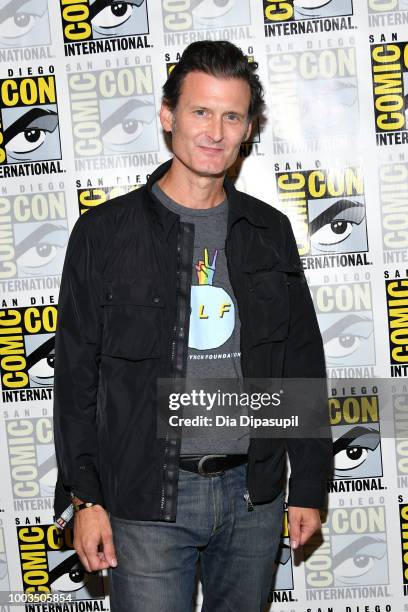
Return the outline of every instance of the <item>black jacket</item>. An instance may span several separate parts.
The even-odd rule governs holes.
[[[145,186],[86,213],[78,219],[71,233],[64,265],[59,298],[55,353],[54,422],[56,454],[59,471],[54,507],[58,517],[69,503],[69,490],[84,500],[102,503],[113,514],[126,519],[175,521],[180,440],[156,438],[156,377],[172,378],[185,376],[189,327],[191,274],[194,233],[193,225],[180,223],[179,216],[162,205],[152,193],[150,186],[170,168],[171,160],[158,167]],[[281,377],[324,378],[325,374],[323,346],[310,294],[301,268],[295,240],[288,218],[274,208],[239,191],[226,178],[225,185],[229,205],[226,253],[231,284],[236,297],[241,323],[241,364],[243,375],[250,378]],[[247,472],[247,485],[252,502],[270,502],[281,490],[287,448],[291,465],[288,503],[295,506],[320,507],[325,504],[325,482],[330,473],[332,450],[330,439],[299,440],[251,439]],[[327,403],[321,402],[322,421],[327,420]]]

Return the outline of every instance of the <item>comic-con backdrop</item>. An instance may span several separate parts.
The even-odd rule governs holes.
[[[242,145],[238,162],[231,172],[238,187],[283,210],[291,219],[324,340],[328,375],[341,383],[331,385],[328,409],[333,430],[334,478],[328,485],[330,508],[323,527],[323,541],[311,543],[297,559],[290,553],[286,515],[271,600],[274,612],[384,612],[408,610],[408,403],[405,383],[408,361],[408,0],[0,0],[0,369],[1,383],[0,434],[0,592],[14,591],[18,609],[35,610],[23,597],[34,590],[57,595],[65,611],[109,610],[107,577],[88,574],[77,561],[70,530],[60,531],[53,525],[53,493],[56,476],[52,422],[54,345],[60,277],[69,233],[78,217],[101,204],[115,206],[114,196],[141,187],[155,167],[170,156],[157,119],[162,85],[186,45],[195,40],[228,40],[240,46],[250,61],[256,61],[266,90],[267,122]],[[391,404],[390,436],[382,429],[381,408],[385,401]],[[375,380],[390,379],[386,398]],[[1,612],[12,602],[2,595]],[[49,603],[39,610],[58,610]]]

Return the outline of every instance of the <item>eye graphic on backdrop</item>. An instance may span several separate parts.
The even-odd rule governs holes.
[[[67,227],[53,223],[44,223],[40,225],[32,224],[35,228],[16,245],[15,254],[18,270],[20,276],[37,276],[38,274],[45,275],[49,273],[56,273],[60,272],[60,264],[59,260],[63,253],[68,240],[69,233]]]
[[[31,386],[49,386],[53,384],[54,370],[55,346],[55,336],[52,336],[35,349],[31,354],[27,356],[27,370],[29,375]]]
[[[114,36],[139,32],[141,23],[137,23],[140,19],[140,13],[137,9],[142,6],[145,0],[129,0],[125,1],[111,0],[95,0],[90,7],[90,13],[92,28],[95,33],[105,37]],[[141,31],[145,31],[145,25]]]
[[[65,559],[51,570],[49,574],[49,580],[53,591],[67,592],[76,591],[84,587],[88,580],[89,575],[80,563],[77,553],[74,553]]]
[[[305,80],[299,83],[299,98],[301,122],[300,132],[307,138],[322,137],[327,136],[327,131],[331,130],[334,134],[343,134],[356,133],[358,127],[357,123],[358,115],[358,91],[356,85],[351,78],[343,79]]]
[[[374,328],[372,319],[354,314],[349,314],[338,320],[327,328],[322,334],[326,358],[329,365],[344,363],[362,364],[366,363],[367,354],[365,354],[371,346],[369,343],[373,335]]]
[[[352,250],[353,245],[356,249],[366,246],[365,235],[361,236],[361,240],[356,241],[352,235],[365,218],[366,214],[365,207],[362,203],[348,199],[340,199],[319,214],[310,222],[309,227],[312,248],[318,252],[329,252],[333,251],[340,252]]]
[[[364,464],[378,447],[380,442],[380,435],[378,430],[372,428],[360,426],[357,426],[350,429],[333,443],[334,467],[336,472],[340,473],[341,477],[348,477],[350,476],[357,477],[355,473],[351,473]]]
[[[0,44],[2,43],[6,46],[10,46],[21,43],[19,39],[27,38],[37,25],[40,25],[40,20],[47,15],[47,0],[12,0],[4,4],[0,1]],[[25,41],[29,45],[29,40]]]
[[[378,580],[381,584],[387,574],[386,542],[381,538],[370,536],[362,536],[346,546],[333,557],[333,571],[336,581],[340,584],[375,584]]]
[[[314,9],[321,8],[331,3],[333,1],[331,0],[294,0],[294,2],[293,3],[295,7],[302,9]]]
[[[295,18],[300,18],[304,17],[317,18],[327,16],[346,15],[351,14],[352,8],[351,0],[294,0],[293,5],[295,9]]]
[[[58,125],[58,116],[56,112],[52,110],[46,110],[42,108],[33,108],[22,115],[4,130],[4,142],[8,161],[30,161],[40,159],[48,159],[51,157],[41,157],[41,149],[47,149],[47,142],[51,134],[55,133],[59,144],[59,134],[55,132]],[[51,158],[56,157],[54,146]]]
[[[192,13],[194,17],[208,19],[218,19],[222,17],[232,9],[236,5],[236,0],[201,0],[203,1],[192,9]]]
[[[101,133],[104,144],[111,145],[119,150],[124,146],[132,143],[141,137],[147,125],[152,123],[155,116],[155,108],[153,104],[141,102],[135,99],[126,102],[103,120],[102,124]]]
[[[248,24],[251,22],[250,10],[248,0],[201,0],[192,8],[193,26],[196,29],[201,29],[217,27],[217,28]]]

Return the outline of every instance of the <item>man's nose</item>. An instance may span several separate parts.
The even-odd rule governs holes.
[[[223,119],[224,118],[220,117],[213,116],[209,127],[209,131],[208,134],[214,142],[218,142],[222,141],[223,137]]]

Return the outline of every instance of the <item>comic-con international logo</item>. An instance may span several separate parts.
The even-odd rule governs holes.
[[[291,220],[297,240],[299,253],[303,259],[303,266],[307,269],[368,264],[365,254],[368,250],[365,200],[362,167],[347,167],[339,169],[317,169],[302,171],[277,172],[276,177],[279,201]],[[279,163],[274,166],[279,168]]]
[[[61,274],[64,255],[69,233],[66,216],[65,192],[61,191],[54,191],[0,196],[0,222],[7,238],[2,240],[0,247],[0,279],[28,279],[17,286],[18,290],[26,289],[45,288],[42,283],[38,284],[38,277],[42,277],[47,288],[54,288],[43,278]]]
[[[232,42],[244,39],[253,38],[249,27],[251,23],[251,13],[249,0],[185,0],[162,0],[162,10],[164,34],[164,44],[168,46],[185,45],[198,39],[195,31],[205,30],[205,37],[214,40],[227,39]]]
[[[264,22],[265,37],[275,36],[301,34],[342,30],[352,28],[353,0],[293,0],[285,1],[263,0]]]
[[[340,389],[332,388],[329,400],[329,412],[333,438],[334,474],[334,480],[328,483],[329,492],[342,492],[368,490],[379,490],[383,489],[380,478],[383,474],[382,466],[381,439],[379,417],[379,399],[377,388],[360,387],[358,391],[353,384],[354,393],[344,394],[347,389]]]
[[[323,340],[327,368],[332,378],[351,377],[376,377],[372,367],[375,363],[375,345],[371,286],[369,280],[364,280],[360,282],[346,282],[337,284],[330,282],[330,278],[323,278],[325,284],[310,286]]]
[[[371,45],[371,54],[373,93],[375,116],[375,125],[377,145],[385,145],[408,144],[408,42],[385,42]],[[371,34],[370,40],[372,43],[374,38]]]
[[[383,258],[385,264],[395,264],[402,263],[405,259],[406,252],[408,245],[408,162],[401,160],[393,162],[385,163],[379,166],[379,196],[381,207],[382,235],[383,243]]]
[[[268,76],[270,92],[269,121],[272,130],[274,154],[281,154],[299,151],[336,150],[341,147],[347,147],[359,129],[359,116],[356,53],[354,46],[342,46],[330,48],[279,53],[268,46],[267,55]]]
[[[8,178],[24,176],[31,174],[42,174],[62,171],[59,163],[47,160],[61,160],[61,154],[56,86],[55,78],[53,74],[14,78],[12,69],[8,69],[9,78],[0,79],[0,178]]]
[[[332,508],[322,528],[323,542],[318,544],[314,536],[304,547],[306,557],[305,570],[306,597],[309,601],[319,598],[333,598],[333,587],[336,591],[335,599],[351,599],[357,597],[387,597],[391,595],[388,590],[389,578],[385,506],[381,505],[348,508]]]
[[[375,26],[394,26],[408,23],[408,18],[406,13],[408,10],[408,0],[367,0],[368,5],[369,21],[370,27]]]
[[[10,478],[13,494],[15,511],[26,511],[32,509],[31,502],[36,501],[35,509],[44,508],[45,502],[44,498],[53,497],[57,474],[54,447],[52,418],[48,416],[35,417],[25,415],[21,418],[5,418],[5,424],[9,462]],[[48,507],[52,508],[52,504],[50,503]]]
[[[76,170],[102,170],[145,165],[156,166],[159,162],[157,152],[159,148],[157,128],[152,69],[150,65],[140,65],[131,67],[68,74],[68,80],[72,122]]]
[[[149,33],[148,4],[151,0],[59,0],[66,56],[104,52],[110,52],[125,51],[133,49],[150,48],[147,35]]]
[[[22,585],[25,593],[36,592],[70,594],[72,600],[101,600],[105,595],[103,584],[103,576],[99,573],[88,573],[83,567],[73,547],[73,535],[69,527],[62,531],[54,525],[44,524],[20,524],[26,521],[16,518],[16,524]],[[106,609],[95,602],[92,608],[85,609],[99,610]],[[70,604],[63,606],[66,610]]]
[[[142,185],[124,185],[122,186],[111,186],[82,188],[77,190],[79,213],[82,214],[87,211],[113,199],[119,196],[139,188]]]
[[[26,401],[52,399],[52,391],[54,371],[55,337],[57,314],[56,305],[8,308],[0,310],[0,370],[3,402]]]
[[[51,56],[46,46],[51,44],[48,8],[48,0],[4,0],[0,0],[0,61],[11,61],[39,59]]]
[[[407,314],[408,300],[408,279],[398,277],[391,279],[388,271],[385,271],[385,282],[387,306],[389,351],[391,375],[393,377],[405,377],[408,373],[408,318]]]

